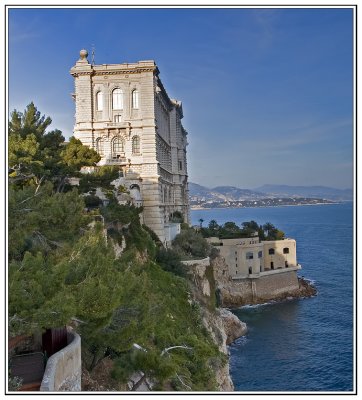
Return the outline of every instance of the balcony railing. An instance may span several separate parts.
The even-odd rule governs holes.
[[[115,158],[110,158],[106,160],[106,164],[117,165],[123,165],[127,164],[127,158],[125,157],[113,157]]]

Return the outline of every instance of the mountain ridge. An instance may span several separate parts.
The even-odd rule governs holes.
[[[282,185],[266,184],[254,189],[244,189],[233,186],[223,185],[210,188],[189,181],[189,194],[191,200],[216,201],[234,201],[281,197],[289,197],[296,198],[301,197],[318,198],[336,201],[349,201],[353,200],[353,189],[339,189],[320,185],[318,186],[302,186]]]

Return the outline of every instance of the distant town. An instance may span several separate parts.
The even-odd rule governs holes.
[[[264,207],[287,206],[312,205],[323,204],[335,204],[336,202],[331,200],[311,198],[266,198],[264,199],[252,200],[230,201],[204,201],[197,199],[190,199],[190,208],[193,209],[223,208],[232,208],[255,207]]]
[[[347,201],[352,201],[353,197],[353,193],[351,189],[344,190],[320,186],[303,186],[271,185],[265,185],[254,190],[237,188],[232,186],[220,186],[211,189],[191,182],[189,184],[189,201],[191,209],[225,208],[258,207],[292,206],[326,204],[332,204]]]

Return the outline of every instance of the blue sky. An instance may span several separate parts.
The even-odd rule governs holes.
[[[322,185],[343,188],[352,188],[353,156],[353,15],[351,9],[255,9],[140,9],[54,9],[26,9],[14,8],[9,10],[9,110],[17,109],[21,111],[32,100],[41,112],[52,117],[53,123],[51,127],[60,129],[66,137],[71,136],[74,120],[73,79],[68,72],[78,58],[80,49],[95,46],[95,60],[97,64],[132,62],[154,58],[159,67],[161,78],[170,96],[183,102],[184,115],[183,124],[189,134],[188,158],[189,168],[189,180],[207,186],[232,185],[244,188],[254,188],[265,183],[300,185]]]

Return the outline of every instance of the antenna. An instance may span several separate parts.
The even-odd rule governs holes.
[[[95,63],[95,47],[93,43],[92,46],[92,51],[91,64],[94,65]]]

